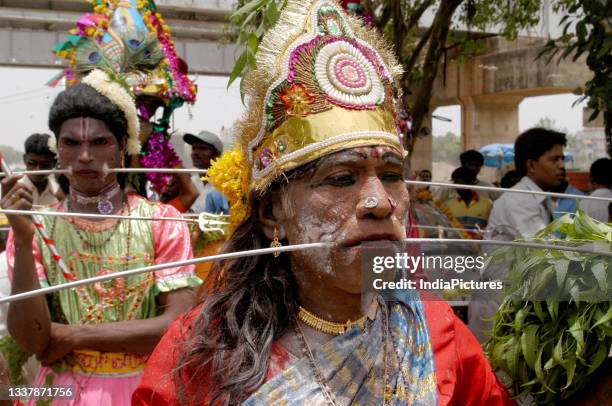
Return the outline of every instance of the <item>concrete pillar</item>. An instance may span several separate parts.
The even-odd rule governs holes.
[[[477,149],[491,143],[513,143],[519,133],[518,124],[518,107],[524,96],[513,95],[511,96],[503,96],[497,95],[494,97],[486,96],[464,97],[460,98],[462,109],[462,150]]]

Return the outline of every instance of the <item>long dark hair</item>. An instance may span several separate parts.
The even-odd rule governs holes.
[[[217,262],[209,274],[214,278],[213,287],[203,299],[203,306],[194,323],[191,334],[183,344],[174,375],[178,395],[181,404],[189,404],[196,394],[189,391],[191,384],[205,379],[208,387],[198,388],[197,399],[211,397],[211,404],[222,403],[233,405],[241,403],[247,395],[256,390],[264,381],[268,367],[273,342],[285,334],[292,324],[298,308],[298,286],[291,267],[289,254],[283,253],[278,258],[268,255],[246,257]],[[268,195],[286,186],[288,181],[298,179],[312,174],[323,158],[289,172],[272,185],[265,195],[252,194],[251,198],[252,206],[251,215],[233,234],[223,247],[223,252],[234,252],[269,247],[271,242],[264,234],[257,218],[259,206]]]

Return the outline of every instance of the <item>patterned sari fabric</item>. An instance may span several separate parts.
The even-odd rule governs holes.
[[[328,391],[337,405],[363,405],[382,404],[385,390],[385,383],[389,385],[391,397],[386,399],[386,404],[436,405],[437,396],[434,358],[422,303],[418,300],[411,300],[406,292],[400,300],[381,304],[387,307],[389,332],[385,335],[385,311],[381,308],[377,313],[376,318],[363,328],[357,327],[313,350],[314,366],[308,356],[304,357],[280,373],[261,387],[245,401],[244,405],[279,404],[303,405],[327,403],[324,390]],[[383,382],[386,368],[388,372],[388,382]],[[322,378],[320,383],[315,372]]]
[[[415,403],[448,406],[484,405],[491,406],[516,406],[505,387],[496,377],[478,342],[463,323],[455,316],[450,306],[445,302],[422,295],[423,303],[407,306],[399,302],[400,310],[393,306],[390,325],[403,326],[404,331],[410,331],[410,306],[423,307],[427,326],[422,333],[428,332],[435,361],[436,396],[418,394],[420,389],[429,390],[428,378],[430,361],[421,358],[404,347],[415,348],[408,339],[411,335],[394,332],[396,340],[402,343],[394,348],[397,354],[401,351],[407,364],[412,356],[418,358],[412,365],[412,376],[422,377],[420,386],[404,392],[417,394]],[[216,385],[212,383],[209,370],[196,377],[187,370],[180,378],[182,388],[179,388],[175,373],[185,342],[193,336],[195,321],[202,311],[202,304],[173,322],[148,361],[142,381],[132,397],[133,406],[211,405],[211,391]],[[381,348],[374,340],[374,322],[367,326],[371,342],[357,337],[363,333],[358,330],[352,330],[314,351],[319,371],[326,373],[326,383],[332,381],[333,391],[338,404],[349,402],[382,405],[382,384],[374,392],[365,384],[372,375],[369,385],[377,379],[382,382],[384,372],[379,360],[373,355],[376,348]],[[270,405],[318,404],[327,403],[312,371],[307,371],[302,360],[295,357],[277,341],[272,344],[268,368],[263,385],[246,400],[247,404]],[[390,364],[390,387],[398,392],[398,368]],[[389,404],[411,404],[397,396]],[[335,359],[336,369],[332,369],[324,361],[328,358]],[[371,396],[366,400],[357,400],[356,394]],[[344,358],[334,355],[336,346]],[[404,381],[408,375],[405,367],[402,371]],[[181,389],[187,398],[178,396]]]

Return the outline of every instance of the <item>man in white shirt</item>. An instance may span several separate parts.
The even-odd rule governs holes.
[[[484,164],[484,156],[479,151],[473,150],[467,150],[460,155],[461,166],[469,168],[478,176]],[[441,187],[434,192],[434,199],[441,202],[458,197],[456,189]],[[495,200],[500,196],[500,192],[484,191],[479,190],[478,192],[480,197]],[[485,181],[478,179],[474,185],[481,186],[491,187],[495,185]]]
[[[56,165],[56,157],[55,153],[51,151],[48,144],[50,135],[36,133],[29,136],[25,142],[25,152],[23,159],[25,166],[28,171],[53,169]],[[44,206],[54,204],[63,199],[64,195],[58,183],[52,175],[26,175],[19,182],[28,186],[33,192],[33,204]]]
[[[200,169],[209,169],[213,160],[219,157],[223,151],[223,144],[217,135],[207,131],[202,131],[197,135],[187,133],[183,136],[183,140],[192,147],[191,157],[194,167]],[[194,174],[192,181],[198,190],[199,194],[197,198],[190,208],[190,212],[199,213],[206,211],[207,196],[216,190],[210,183],[201,180],[202,174]],[[221,199],[224,199],[221,195]]]
[[[602,158],[597,160],[591,165],[590,170],[591,196],[597,197],[612,198],[612,160],[607,158]],[[584,199],[580,203],[581,208],[591,217],[602,222],[606,223],[611,221],[610,216],[610,202]]]
[[[560,186],[565,178],[565,172],[563,148],[566,144],[565,134],[541,128],[533,128],[519,135],[515,143],[515,168],[523,177],[512,189],[535,191],[550,191]],[[503,193],[493,204],[487,228],[490,239],[511,240],[522,237],[532,237],[553,220],[554,204],[549,196],[508,192]],[[476,292],[469,304],[468,313],[468,326],[481,343],[487,340],[487,332],[492,329],[492,317],[496,313],[503,298],[503,293]],[[489,267],[488,272],[503,280],[508,272],[504,264],[494,267]]]
[[[565,172],[563,148],[566,144],[565,134],[541,128],[533,128],[521,134],[515,142],[515,161],[516,169],[524,176],[512,189],[539,191],[550,191],[558,187],[565,178]],[[532,237],[553,220],[554,205],[550,197],[539,195],[513,193],[509,191],[504,193],[501,197],[494,202],[487,229],[492,233],[495,239],[495,233],[501,230],[513,233],[513,237]]]

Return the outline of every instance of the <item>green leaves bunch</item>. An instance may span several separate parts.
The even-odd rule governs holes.
[[[612,304],[609,299],[612,287],[608,271],[612,269],[612,258],[601,254],[579,253],[574,251],[531,249],[509,247],[496,251],[490,259],[491,263],[502,262],[509,266],[508,273],[510,284],[509,294],[494,318],[494,327],[486,347],[493,366],[507,373],[512,380],[512,392],[518,396],[531,395],[537,404],[560,404],[586,386],[607,358],[612,346]],[[535,241],[573,246],[587,247],[595,251],[609,253],[612,249],[612,227],[590,218],[579,208],[576,215],[567,215],[552,223],[535,237]]]

